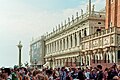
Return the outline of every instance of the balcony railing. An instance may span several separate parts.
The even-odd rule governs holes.
[[[120,28],[112,27],[111,28],[100,31],[102,32],[97,32],[91,35],[81,38],[81,41],[88,40],[89,39],[94,38],[105,35],[111,33],[115,32],[120,33]]]

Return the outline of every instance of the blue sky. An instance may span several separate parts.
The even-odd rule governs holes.
[[[26,62],[27,60],[29,63],[29,48],[30,42],[33,36],[35,38],[40,36],[46,33],[46,32],[50,32],[53,30],[53,26],[54,27],[69,17],[71,18],[71,15],[76,15],[74,14],[78,11],[80,15],[80,9],[86,9],[87,1],[89,0],[0,0],[0,56],[0,67],[3,66],[11,66],[11,68],[14,64],[18,64],[18,49],[16,45],[18,44],[19,40],[21,40],[23,45],[22,54],[22,63]],[[94,9],[98,10],[104,8],[105,4],[105,0],[92,0],[93,3],[96,4],[96,8]]]

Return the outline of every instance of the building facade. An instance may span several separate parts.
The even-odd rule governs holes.
[[[46,35],[45,36],[43,40],[44,42],[43,48],[42,46],[43,53],[40,54],[44,55],[41,57],[38,57],[39,61],[43,60],[43,58],[44,56],[45,62],[44,66],[56,67],[60,67],[64,66],[68,67],[85,66],[95,66],[98,64],[100,64],[104,66],[104,67],[108,67],[113,64],[115,63],[119,65],[120,63],[120,26],[120,22],[119,18],[120,12],[120,1],[118,0],[106,0],[106,10],[97,11],[93,10],[95,9],[95,5],[91,5],[91,0],[89,0],[89,4],[88,5],[85,14],[81,8],[81,15],[78,15],[78,11],[74,17],[72,14],[72,19],[68,18],[68,21],[65,20],[64,25],[62,24],[64,23],[59,24],[57,28],[52,30],[54,31]],[[32,47],[36,43],[38,43],[38,40],[37,40],[31,43],[31,64],[33,61],[33,65],[34,63],[33,54],[36,53]],[[39,51],[41,51],[41,48],[38,48]]]
[[[68,22],[67,25],[65,20],[65,24],[60,26],[60,24],[58,28],[59,29],[53,30],[54,31],[47,35],[46,34],[45,43],[46,53],[45,57],[45,61],[50,63],[51,65],[52,63],[52,67],[66,66],[70,67],[71,66],[73,67],[81,65],[86,65],[90,66],[91,64],[91,60],[90,55],[84,55],[90,48],[88,47],[93,45],[91,44],[86,44],[91,41],[84,42],[84,38],[89,36],[90,35],[94,34],[95,32],[99,32],[105,28],[105,12],[103,11],[100,12],[94,11],[94,4],[91,8],[91,0],[89,0],[89,4],[85,13],[83,15],[83,10],[81,10],[81,14],[82,15],[78,16],[78,12],[76,13],[76,17],[72,16],[72,19],[68,18]],[[85,45],[88,49],[86,51],[86,49],[84,50]]]
[[[44,63],[44,58],[45,54],[44,50],[45,52],[45,47],[44,43],[45,45],[44,40],[44,36],[40,36],[42,37],[35,39],[31,41],[30,46],[30,60],[31,66],[36,67],[42,68],[40,67],[42,67]]]

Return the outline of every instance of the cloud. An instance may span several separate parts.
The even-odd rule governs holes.
[[[76,16],[76,12],[79,12],[79,16],[80,14],[80,10],[82,7],[85,11],[86,7],[86,3],[82,5],[80,3],[80,5],[73,8],[68,8],[57,11],[52,11],[41,9],[36,9],[36,7],[30,5],[19,1],[20,0],[0,0],[0,35],[1,39],[0,40],[0,49],[1,47],[0,53],[1,51],[0,55],[4,55],[2,56],[0,56],[0,63],[4,65],[10,66],[11,65],[17,64],[18,60],[18,50],[16,46],[18,44],[19,40],[22,40],[23,47],[22,52],[22,61],[23,63],[27,61],[29,61],[29,45],[32,37],[36,38],[42,35],[47,32],[51,32],[55,26],[59,24],[65,20],[69,17],[71,18],[72,15]],[[104,0],[98,0],[94,2],[97,6],[101,5],[100,1],[104,2],[102,1]],[[9,61],[8,65],[7,62],[7,61]],[[10,56],[7,56],[8,55]]]

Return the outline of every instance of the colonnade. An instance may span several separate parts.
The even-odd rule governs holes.
[[[91,66],[91,64],[95,64],[110,63],[115,63],[116,58],[115,53],[116,55],[115,50],[111,51],[102,51],[104,50],[98,51],[96,51],[92,50],[94,51],[80,52],[78,56],[69,57],[65,58],[64,57],[59,59],[54,59],[53,63],[54,61],[53,65],[54,64],[55,67],[66,66],[70,67],[71,66]]]
[[[50,43],[46,44],[46,53],[48,54],[61,51],[64,50],[75,47],[80,46],[81,38],[82,37],[87,36],[87,29],[86,28],[81,30],[80,30],[69,35],[67,35],[64,37],[60,39],[58,39],[55,41],[51,41]]]

